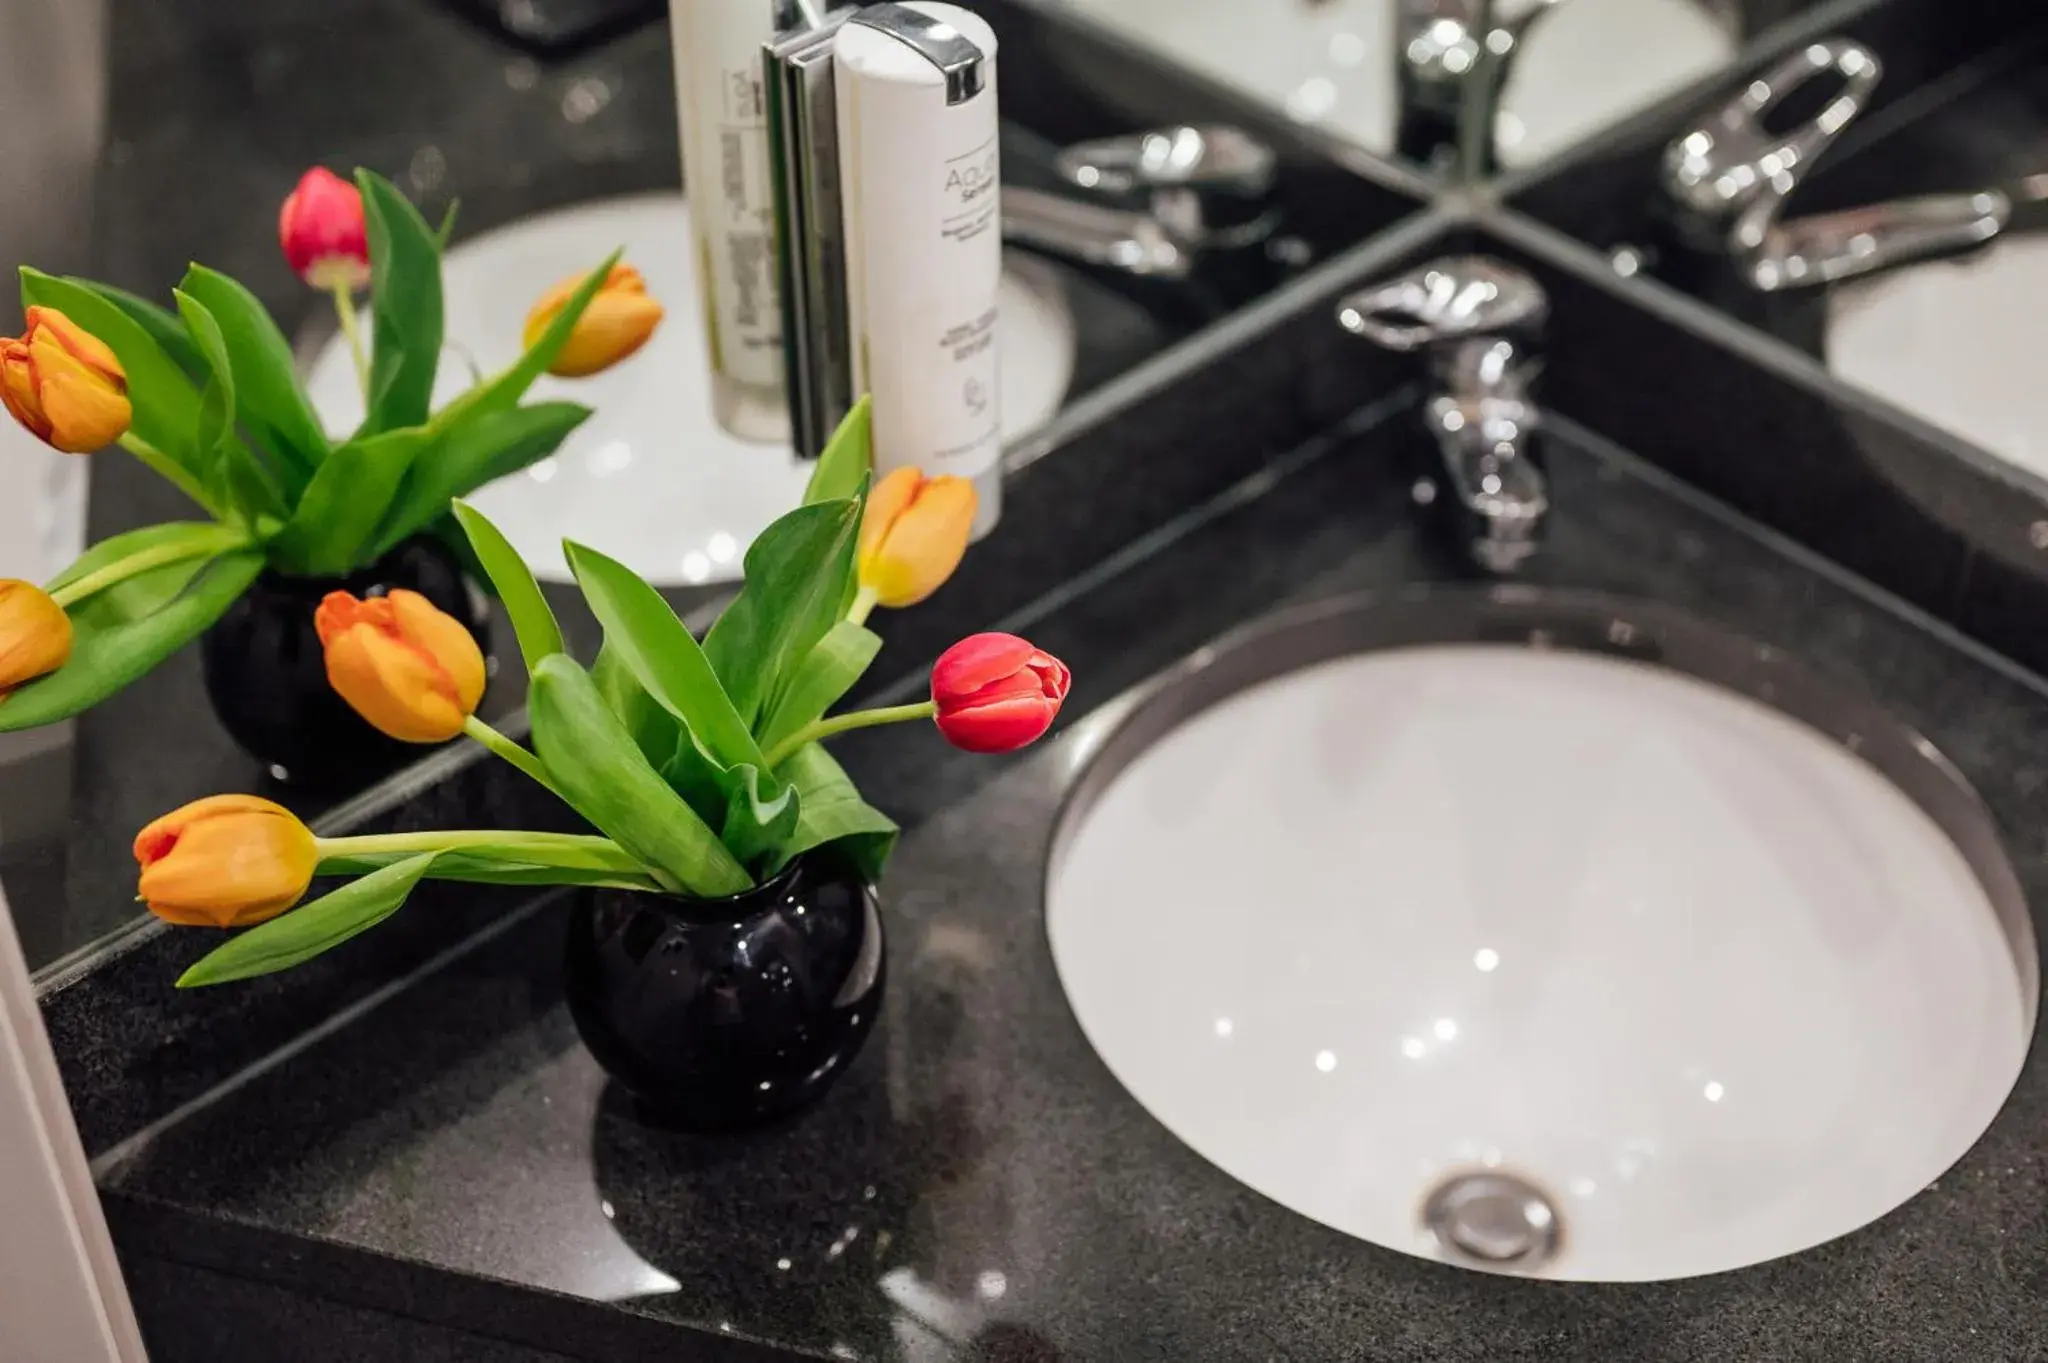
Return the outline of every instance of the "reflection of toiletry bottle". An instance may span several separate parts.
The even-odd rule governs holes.
[[[972,478],[981,494],[976,535],[994,526],[1000,502],[1000,428],[998,406],[997,303],[1002,264],[994,31],[981,19],[956,5],[913,0],[865,7],[844,24],[834,45],[854,387],[873,396],[874,448],[878,474],[903,465]]]
[[[781,441],[788,435],[774,231],[774,212],[761,52],[774,33],[777,10],[774,0],[673,0],[671,22],[688,205],[693,227],[697,284],[707,330],[716,420],[727,430],[748,440]]]

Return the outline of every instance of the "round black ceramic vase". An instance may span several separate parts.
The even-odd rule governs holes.
[[[853,1059],[874,1024],[886,982],[883,931],[873,892],[854,868],[829,848],[801,856],[773,879],[736,897],[701,899],[605,889],[579,889],[572,908],[565,960],[565,995],[580,1036],[598,1063],[661,1124],[701,1131],[732,1131],[770,1122],[820,1099]]]
[[[421,535],[405,542],[378,562],[342,578],[301,578],[266,570],[201,639],[206,692],[218,719],[234,740],[282,781],[310,789],[350,788],[374,780],[423,755],[423,747],[388,738],[359,717],[329,686],[313,613],[327,593],[341,589],[364,599],[402,588],[417,592],[465,625],[488,655],[488,615],[482,598],[471,588],[455,555],[437,541]]]

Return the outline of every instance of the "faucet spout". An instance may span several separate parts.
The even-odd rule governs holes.
[[[1436,369],[1445,388],[1425,405],[1425,420],[1436,439],[1460,539],[1474,562],[1488,572],[1505,575],[1517,571],[1534,554],[1549,507],[1548,482],[1531,447],[1541,412],[1527,394],[1532,363],[1512,341],[1504,338],[1476,338],[1459,343],[1442,357]]]
[[[1429,487],[1438,490],[1460,549],[1483,571],[1504,576],[1520,569],[1537,550],[1550,507],[1549,486],[1535,442],[1542,414],[1530,391],[1541,365],[1527,343],[1547,316],[1548,301],[1540,285],[1523,270],[1488,256],[1447,257],[1343,299],[1337,311],[1339,325],[1390,350],[1427,352],[1435,391],[1423,407],[1423,424],[1436,443],[1438,470]]]

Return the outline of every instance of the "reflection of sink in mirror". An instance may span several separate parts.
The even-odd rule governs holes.
[[[2042,300],[2048,299],[2048,236],[2026,235],[1999,241],[1972,257],[1926,264],[1839,286],[1829,292],[1825,349],[1828,366],[1841,376],[2043,478],[2048,478],[2048,394],[2044,394],[2042,356],[2048,333]]]
[[[1365,148],[1384,153],[1394,149],[1399,112],[1396,40],[1397,0],[1063,0],[1066,6],[1153,50],[1284,111],[1299,122],[1322,125]],[[1533,164],[1727,62],[1737,50],[1737,37],[1699,0],[1565,0],[1534,22],[1513,62],[1496,129],[1498,158],[1509,166]]]
[[[1376,1244],[1475,1267],[1573,1280],[1658,1280],[1728,1270],[1815,1246],[1883,1216],[1938,1178],[1990,1124],[2021,1070],[2036,1007],[2033,948],[2016,882],[2003,860],[1969,855],[1915,798],[1849,749],[1771,707],[1666,667],[1586,653],[1457,642],[1286,658],[1296,636],[1256,634],[1193,673],[1186,702],[1169,686],[1107,743],[1063,827],[1046,886],[1049,934],[1060,977],[1083,1029],[1121,1083],[1168,1129],[1227,1173],[1299,1213]],[[1879,740],[1875,710],[1847,719],[1963,803],[1989,837],[1989,818],[1924,744],[1902,730]],[[1248,678],[1201,682],[1219,667],[1256,669]]]
[[[462,242],[449,251],[445,265],[447,343],[433,398],[438,407],[470,385],[472,370],[495,373],[516,359],[527,309],[552,284],[598,262],[619,245],[666,310],[666,321],[639,354],[599,375],[573,381],[542,377],[528,400],[573,400],[596,410],[554,456],[473,496],[544,580],[571,580],[559,543],[565,535],[604,550],[660,586],[683,586],[738,579],[744,547],[765,523],[799,504],[810,466],[796,460],[788,446],[753,444],[722,431],[711,418],[708,358],[690,261],[689,215],[679,194],[605,200],[528,218]],[[1066,393],[1076,357],[1074,327],[1058,272],[1041,261],[1012,252],[1007,260],[1001,293],[1001,416],[1006,439],[1027,432],[1055,415]],[[361,420],[362,404],[347,351],[336,336],[320,352],[307,379],[311,395],[330,430],[345,431]]]

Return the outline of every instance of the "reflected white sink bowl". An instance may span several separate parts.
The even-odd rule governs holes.
[[[708,354],[691,257],[689,216],[682,195],[672,192],[600,200],[525,218],[460,243],[447,253],[444,270],[447,345],[432,396],[437,408],[470,386],[473,371],[495,373],[517,359],[525,316],[534,301],[558,280],[591,268],[620,246],[667,312],[663,324],[639,354],[600,375],[571,380],[542,377],[528,400],[571,400],[596,409],[552,457],[473,495],[543,581],[572,581],[560,544],[565,535],[602,549],[657,585],[678,587],[740,578],[744,549],[767,523],[799,505],[812,466],[796,459],[788,443],[758,444],[725,432],[712,417]],[[1030,431],[1055,415],[1065,396],[1076,360],[1074,324],[1057,271],[1042,261],[1014,254],[1007,258],[998,302],[1002,320],[999,403],[1005,439]],[[361,421],[363,405],[347,349],[337,335],[322,348],[309,371],[308,390],[329,431],[347,432]]]
[[[1285,112],[1301,123],[1320,125],[1371,151],[1393,150],[1400,107],[1395,0],[1065,0],[1066,6],[1143,46]],[[1531,165],[1727,63],[1737,51],[1737,38],[1698,0],[1567,0],[1532,24],[1511,69],[1496,127],[1497,156],[1505,166]]]
[[[1965,1152],[1998,1112],[2023,1064],[2038,994],[2033,942],[2018,889],[1980,804],[1930,747],[1866,704],[1835,695],[1778,656],[1654,606],[1468,593],[1376,605],[1352,603],[1282,620],[1196,662],[1105,729],[1057,840],[1047,883],[1049,934],[1058,972],[1085,1033],[1120,1081],[1170,1131],[1233,1177],[1306,1216],[1380,1245],[1482,1268],[1578,1280],[1658,1280],[1731,1269],[1809,1247],[1862,1226],[1911,1198]],[[1601,653],[1615,642],[1656,651],[1671,667]],[[1802,715],[1801,719],[1685,671],[1711,674]],[[1514,646],[1559,635],[1594,651]]]

